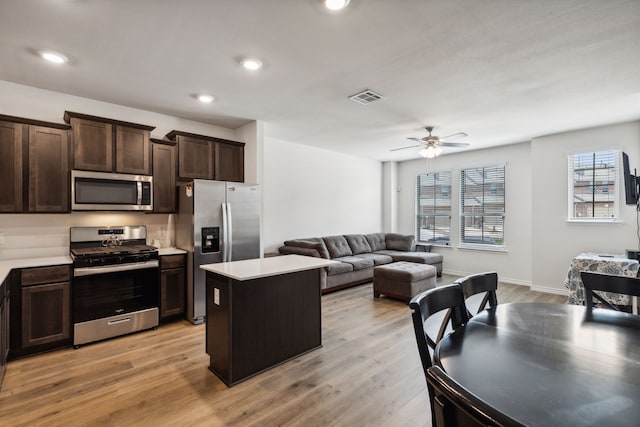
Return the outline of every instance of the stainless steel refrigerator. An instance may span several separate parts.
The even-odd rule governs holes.
[[[204,322],[206,313],[206,290],[205,273],[199,265],[255,258],[260,258],[260,190],[258,185],[241,183],[204,180],[195,180],[178,186],[178,213],[176,219],[176,247],[187,251],[187,319],[196,324]]]

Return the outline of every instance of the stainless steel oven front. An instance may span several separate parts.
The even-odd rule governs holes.
[[[158,307],[158,295],[159,263],[157,259],[147,261],[103,266],[74,268],[73,294],[74,346],[146,329],[157,327],[159,322]]]

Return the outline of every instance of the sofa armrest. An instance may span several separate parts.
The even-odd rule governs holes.
[[[285,255],[290,254],[294,254],[308,256],[321,258],[320,253],[316,249],[294,246],[283,246],[278,249],[281,254]]]

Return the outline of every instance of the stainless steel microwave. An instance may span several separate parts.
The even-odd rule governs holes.
[[[153,183],[152,176],[108,173],[74,170],[71,173],[71,208],[76,211],[81,210],[138,211],[153,211]]]

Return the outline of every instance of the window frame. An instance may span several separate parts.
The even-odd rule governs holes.
[[[452,226],[453,196],[452,192],[453,182],[453,170],[447,169],[436,171],[423,173],[416,175],[415,200],[415,235],[416,243],[420,243],[429,244],[435,246],[452,247]],[[420,208],[425,205],[421,203],[424,199],[420,197],[420,183],[421,177],[432,175],[443,174],[449,174],[449,181],[448,190],[446,196],[442,192],[442,187],[440,192],[442,196],[448,198],[449,202],[449,208],[448,213],[435,213],[437,205],[435,196],[437,185],[435,177],[432,186],[434,195],[433,202],[434,200],[433,209],[434,213],[426,215],[420,213]],[[430,241],[421,239],[421,219],[429,217],[434,217],[434,224],[438,217],[448,219],[448,241]]]
[[[609,223],[621,221],[620,213],[621,211],[620,206],[624,204],[622,200],[621,186],[625,184],[620,178],[622,173],[621,168],[622,163],[621,158],[622,154],[621,150],[607,149],[591,151],[572,153],[567,155],[567,222],[584,223]],[[600,216],[596,217],[592,216],[586,217],[575,216],[574,204],[575,186],[574,177],[576,156],[593,155],[593,161],[592,174],[591,178],[595,177],[597,153],[609,153],[613,154],[614,167],[613,174],[613,191],[612,193],[610,181],[599,184],[590,179],[588,186],[590,190],[593,205],[592,209],[595,213],[596,196],[598,187],[602,189],[602,194],[611,195],[611,200],[614,204],[613,209],[613,216],[607,217]]]
[[[472,249],[490,251],[506,251],[505,222],[506,224],[506,171],[507,173],[506,163],[493,164],[471,167],[461,168],[459,172],[459,217],[460,221],[459,228],[459,242],[458,247],[462,249]],[[503,198],[503,208],[501,213],[496,213],[484,212],[485,206],[484,199],[482,205],[483,212],[480,215],[476,214],[469,214],[464,212],[465,204],[464,205],[465,195],[465,176],[469,171],[482,169],[483,180],[487,169],[502,169],[502,183],[487,183],[483,182],[483,186],[489,184],[490,194],[497,195],[499,186],[501,184],[503,189],[502,200]],[[502,239],[501,243],[471,243],[463,241],[465,223],[465,218],[473,216],[490,217],[501,217],[502,223]],[[485,193],[484,188],[483,191],[483,200]],[[484,242],[484,235],[482,239]]]

